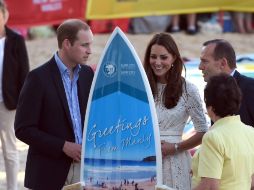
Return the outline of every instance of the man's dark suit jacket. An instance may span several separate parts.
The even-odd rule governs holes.
[[[241,121],[250,126],[254,127],[254,105],[253,100],[254,102],[254,79],[240,74],[238,71],[235,71],[234,76],[242,92],[242,98],[241,105],[239,113],[241,118]]]
[[[29,148],[27,157],[25,177],[25,187],[35,190],[61,190],[65,182],[72,160],[71,158],[65,155],[62,149],[65,141],[75,142],[75,140],[70,113],[60,72],[53,57],[50,61],[29,73],[22,89],[19,100],[15,120],[15,131],[17,138],[29,145]],[[88,97],[94,73],[90,67],[83,65],[79,73],[78,90],[82,126],[84,125],[84,121]]]
[[[11,110],[16,109],[17,104],[19,95],[23,84],[27,74],[29,71],[29,66],[27,50],[25,44],[24,38],[18,34],[9,29],[10,28],[5,27],[6,33],[6,37],[4,49],[3,65],[2,88],[3,97],[4,103],[7,109]]]

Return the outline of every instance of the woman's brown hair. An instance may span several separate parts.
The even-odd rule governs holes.
[[[169,33],[159,33],[155,34],[149,43],[146,49],[144,60],[144,68],[146,72],[151,88],[154,97],[156,97],[158,94],[157,84],[158,80],[151,67],[150,62],[150,58],[151,50],[152,46],[156,44],[162,46],[174,57],[175,57],[175,60],[170,70],[168,71],[167,76],[167,83],[164,91],[163,98],[163,102],[166,108],[170,109],[176,106],[183,91],[183,84],[185,84],[185,80],[182,76],[182,70],[184,66],[184,64],[179,52],[178,48],[174,40]]]

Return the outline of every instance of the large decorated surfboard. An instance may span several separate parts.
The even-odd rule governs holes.
[[[96,70],[89,97],[83,137],[81,172],[81,182],[85,183],[85,190],[114,189],[137,189],[154,190],[156,184],[160,185],[162,183],[161,164],[161,150],[158,124],[155,107],[148,80],[142,65],[133,47],[123,32],[117,27],[113,32],[105,48]]]

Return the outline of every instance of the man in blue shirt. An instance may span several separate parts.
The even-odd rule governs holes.
[[[91,46],[93,39],[93,35],[89,26],[79,19],[70,19],[65,21],[58,27],[57,32],[58,47],[59,49],[49,61],[36,69],[30,72],[22,89],[18,105],[15,121],[15,130],[17,138],[29,145],[26,167],[25,178],[25,187],[34,190],[60,190],[65,185],[75,183],[80,180],[80,168],[82,133],[88,97],[94,73],[90,66],[85,65],[91,53]]]

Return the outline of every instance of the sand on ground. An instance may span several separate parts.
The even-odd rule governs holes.
[[[216,34],[198,34],[193,36],[189,36],[184,33],[177,34],[172,34],[179,48],[180,52],[182,56],[191,59],[198,58],[199,56],[202,45],[203,42],[210,39],[218,38],[222,38],[230,41],[235,49],[237,55],[242,54],[247,54],[254,53],[254,34],[248,34],[246,35],[234,33]],[[53,53],[57,51],[57,44],[55,36],[50,38],[27,40],[26,42],[30,60],[31,70],[39,66],[52,57]],[[110,34],[106,34],[100,35],[96,34],[94,37],[93,49],[93,53],[88,63],[89,64],[97,64],[99,61],[102,52],[108,39]],[[153,34],[145,35],[134,35],[128,34],[127,36],[139,55],[142,61],[145,50],[147,44],[151,38]],[[23,184],[24,178],[26,157],[28,146],[21,142],[17,140],[17,145],[19,152],[19,157],[20,167],[18,175],[19,190],[23,190],[25,189]],[[1,142],[0,145],[0,190],[6,190],[6,184],[4,163],[3,159],[2,154]]]

